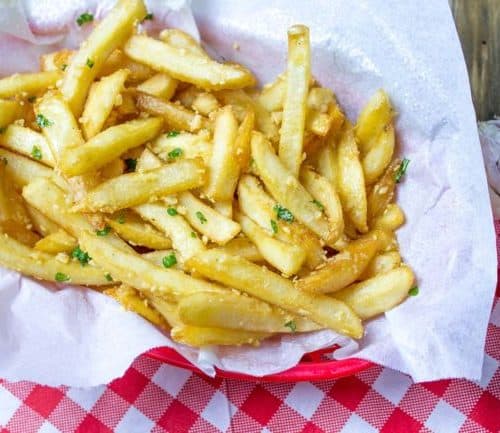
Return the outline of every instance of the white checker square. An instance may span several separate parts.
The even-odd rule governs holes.
[[[482,370],[482,375],[479,384],[483,389],[486,389],[499,366],[500,362],[485,353],[484,358]]]
[[[373,388],[381,395],[395,405],[398,405],[412,384],[411,378],[399,372],[385,368],[373,384]]]
[[[313,416],[324,397],[324,393],[315,386],[307,382],[301,382],[296,384],[285,400],[288,405],[299,413],[308,420]]]
[[[500,327],[500,300],[498,301],[497,301],[493,309],[490,320],[491,323],[498,327]]]
[[[74,387],[67,389],[66,396],[82,407],[87,412],[91,410],[95,404],[106,390],[106,386],[103,385],[90,388],[78,388]]]
[[[5,426],[12,417],[18,408],[22,405],[22,401],[20,400],[7,390],[0,386],[0,426]]]
[[[434,433],[443,433],[458,432],[467,417],[462,413],[444,401],[440,400],[425,423],[425,426],[430,429]]]
[[[154,422],[133,406],[130,406],[129,408],[114,430],[115,433],[122,433],[137,432],[146,433],[151,431],[154,426]]]
[[[230,426],[232,417],[237,410],[237,409],[227,398],[224,394],[217,390],[207,405],[202,412],[201,415],[205,420],[224,433]]]
[[[182,369],[175,367],[167,365],[162,365],[157,371],[152,378],[152,380],[154,383],[174,397],[176,397],[192,373],[187,370]]]
[[[261,430],[261,432],[259,433],[273,433],[265,427]]]
[[[62,432],[58,429],[48,421],[45,421],[37,432],[38,433],[60,433]]]
[[[371,425],[360,417],[357,414],[353,413],[348,420],[341,431],[341,433],[376,433],[379,431]]]

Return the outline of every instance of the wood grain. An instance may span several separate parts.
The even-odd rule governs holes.
[[[500,116],[500,0],[450,0],[451,6],[466,59],[477,116],[479,120],[485,120],[493,118],[495,114]]]

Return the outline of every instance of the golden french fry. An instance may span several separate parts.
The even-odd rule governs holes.
[[[258,96],[257,99],[261,106],[269,112],[273,112],[275,111],[282,110],[283,106],[283,102],[285,98],[287,89],[286,75],[281,75],[272,83],[268,84],[264,86],[261,92]]]
[[[76,239],[65,231],[60,229],[56,232],[48,235],[38,241],[34,246],[35,250],[41,251],[52,254],[56,254],[62,252],[66,253],[70,253],[77,247],[77,243]]]
[[[363,233],[368,230],[367,221],[367,201],[363,171],[359,158],[359,153],[353,132],[352,130],[346,130],[338,144],[337,153],[337,165],[338,171],[337,186],[343,209],[353,223],[357,230]]]
[[[371,146],[363,158],[362,162],[366,183],[371,184],[377,180],[382,175],[392,159],[395,147],[395,134],[393,124],[387,124],[380,133],[378,137],[374,139]]]
[[[306,116],[306,105],[311,73],[310,54],[309,29],[301,25],[296,25],[289,28],[288,33],[288,58],[286,78],[286,93],[284,101],[283,116],[281,124],[279,150],[279,156],[285,166],[294,176],[298,176],[301,163],[303,159],[303,144]]]
[[[243,232],[257,247],[259,251],[267,262],[284,274],[289,276],[297,273],[300,269],[306,258],[306,250],[301,246],[296,245],[284,242],[274,237],[267,231],[263,229],[246,216],[242,214],[238,214],[236,219],[240,224]]]
[[[250,163],[251,148],[250,147],[251,136],[255,121],[255,115],[252,110],[248,110],[244,118],[239,127],[235,143],[236,155],[236,159],[241,171],[244,172],[248,171]]]
[[[23,198],[16,189],[12,185],[13,182],[5,164],[0,164],[0,221],[6,221],[10,220],[19,225],[25,227],[31,226],[31,221],[28,213],[25,207]]]
[[[44,54],[40,56],[40,69],[43,71],[64,71],[67,67],[71,59],[74,54],[74,51],[66,49],[61,49],[63,50],[55,51],[50,53]]]
[[[126,165],[124,161],[120,158],[116,158],[101,168],[100,172],[100,176],[102,180],[106,180],[120,175],[125,171]]]
[[[213,203],[212,207],[220,214],[227,218],[232,219],[233,217],[233,204],[232,200],[229,200],[225,201],[221,201]]]
[[[401,264],[401,257],[398,251],[390,251],[377,254],[365,269],[359,279],[364,280],[371,278],[379,274],[385,273],[397,267]]]
[[[323,113],[317,110],[313,109],[309,109],[307,113],[305,128],[308,131],[316,135],[321,137],[325,137],[329,132],[332,126],[334,120],[332,116],[327,113]]]
[[[220,106],[216,98],[212,93],[202,92],[197,95],[194,100],[192,104],[192,108],[197,112],[203,115],[207,116],[214,111],[219,110]]]
[[[178,29],[171,28],[165,29],[160,32],[159,37],[160,40],[176,48],[183,49],[193,54],[199,54],[197,55],[208,57],[207,53],[205,52],[199,44],[192,36],[185,32]]]
[[[402,210],[398,205],[394,203],[389,203],[383,213],[372,221],[372,228],[390,231],[395,231],[405,223],[405,216]]]
[[[280,205],[288,209],[293,216],[286,218],[292,220],[296,218],[325,241],[328,242],[332,240],[332,235],[327,221],[323,214],[313,202],[313,198],[299,182],[295,176],[287,169],[273,151],[270,145],[261,134],[253,132],[251,143],[252,155],[255,162],[259,176],[271,194]]]
[[[54,222],[45,216],[44,214],[34,207],[27,203],[26,204],[26,208],[31,220],[33,227],[34,231],[45,237],[49,235],[57,232],[62,229]]]
[[[260,262],[264,261],[264,259],[255,245],[248,238],[244,237],[236,237],[224,245],[221,250],[230,255],[234,255],[242,257],[252,262]]]
[[[171,327],[178,326],[182,325],[177,312],[177,305],[173,302],[165,299],[152,293],[148,292],[143,294],[148,300],[151,305],[158,311]]]
[[[403,265],[385,273],[379,274],[369,279],[357,284],[348,287],[334,294],[335,298],[342,300],[347,304],[363,319],[369,319],[387,311],[395,307],[405,299],[415,280],[412,270],[407,265]]]
[[[0,79],[0,98],[6,98],[18,95],[22,93],[29,95],[37,94],[38,92],[46,90],[51,87],[55,86],[56,82],[62,77],[61,71],[48,71],[46,72],[24,73],[19,74],[19,73]]]
[[[180,158],[191,158],[189,159],[200,157],[208,164],[212,153],[212,144],[208,133],[202,131],[197,134],[188,133],[170,134],[163,134],[156,139],[151,145],[151,150],[163,160],[167,162],[172,162]]]
[[[163,262],[165,259],[165,257],[169,257],[173,254],[176,258],[176,262],[171,267],[175,269],[181,270],[185,271],[182,257],[178,254],[177,254],[175,250],[171,249],[165,249],[163,250],[157,250],[142,254],[141,253],[141,257],[154,264],[158,266],[163,267]]]
[[[390,164],[383,175],[380,178],[371,188],[367,195],[368,209],[368,220],[373,221],[383,213],[394,197],[396,184],[395,177],[400,165],[400,161],[395,158]]]
[[[195,188],[200,186],[204,183],[205,175],[205,169],[201,160],[197,159],[182,160],[156,169],[141,173],[128,173],[105,181],[89,192],[76,208],[89,212],[114,212],[118,210],[154,201],[162,196]]]
[[[98,134],[102,130],[106,120],[110,114],[115,105],[120,105],[117,102],[124,87],[129,71],[124,69],[120,69],[112,74],[104,77],[98,82],[93,83],[90,88],[88,95],[80,121],[84,135],[87,140]]]
[[[91,84],[104,64],[106,59],[115,49],[123,44],[133,31],[135,23],[143,19],[147,12],[143,0],[119,0],[113,9],[99,22],[85,42],[75,54],[65,72],[60,90],[75,116],[79,117],[83,109],[84,102]]]
[[[296,286],[301,290],[317,293],[329,293],[337,291],[347,286],[357,280],[367,266],[380,248],[380,243],[378,239],[368,238],[362,238],[350,243],[339,253],[305,277],[296,281]]]
[[[0,127],[2,131],[10,124],[21,117],[22,117],[22,108],[18,101],[4,100],[0,99]]]
[[[146,119],[137,119],[111,127],[93,137],[84,144],[76,147],[66,149],[61,153],[60,166],[61,170],[68,176],[74,176],[88,173],[102,167],[115,159],[128,150],[138,146],[156,137],[160,130],[163,122],[161,118],[148,118]]]
[[[270,334],[228,329],[218,328],[199,327],[183,325],[179,325],[172,328],[171,332],[171,336],[173,340],[179,343],[186,344],[195,347],[200,347],[212,345],[240,345],[249,344],[254,346],[258,346],[261,340],[270,336]]]
[[[231,291],[221,294],[204,293],[200,292],[184,297],[179,302],[178,309],[179,317],[185,324],[194,326],[244,330],[248,331],[276,333],[305,332],[320,329],[319,325],[305,318],[293,315],[257,299]]]
[[[155,73],[152,69],[145,65],[134,61],[125,55],[121,49],[115,49],[106,59],[100,70],[99,70],[95,78],[99,78],[110,75],[120,69],[125,69],[129,71],[127,79],[127,84],[134,84],[142,82],[152,77]]]
[[[336,150],[332,144],[330,140],[325,140],[322,146],[318,149],[314,159],[315,159],[315,167],[320,174],[331,182],[335,186],[337,185],[338,171]]]
[[[125,45],[124,50],[127,55],[137,61],[143,63],[160,72],[164,72],[179,80],[194,84],[201,88],[210,90],[240,88],[255,85],[255,79],[249,71],[238,65],[220,64],[215,61],[191,52],[177,48],[166,43],[141,35],[135,35],[130,38]]]
[[[178,81],[171,77],[167,74],[161,73],[157,73],[150,78],[143,82],[137,86],[137,90],[144,93],[160,98],[167,100],[171,99],[175,92],[178,84]]]
[[[206,277],[242,291],[293,313],[307,317],[319,324],[354,338],[360,338],[363,333],[363,328],[360,320],[347,305],[341,302],[330,302],[335,299],[319,294],[313,295],[295,288],[292,282],[260,266],[237,256],[231,256],[220,250],[211,249],[191,257],[186,263],[187,268],[191,267]]]

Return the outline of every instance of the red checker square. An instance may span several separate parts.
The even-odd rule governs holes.
[[[300,414],[285,404],[282,404],[277,410],[268,422],[266,426],[270,431],[275,432],[281,432],[286,431],[292,426],[294,427],[294,431],[299,431],[307,423],[307,419],[306,419]]]
[[[239,411],[234,414],[231,420],[231,425],[228,432],[234,433],[238,433],[242,432],[247,433],[260,433],[262,430],[262,425],[254,419],[244,412]]]
[[[145,355],[143,355],[136,358],[132,364],[130,368],[132,368],[138,371],[147,377],[152,377],[161,366],[162,364],[161,362]]]
[[[500,341],[500,328],[492,324],[489,324],[485,351],[492,357],[500,361],[500,344],[497,343]]]
[[[316,425],[323,429],[325,431],[341,431],[343,427],[351,415],[352,412],[344,406],[331,398],[327,396],[323,400],[311,420]]]
[[[331,397],[342,404],[350,410],[355,411],[357,407],[366,395],[370,388],[367,384],[363,382],[357,377],[353,376],[337,380],[335,384],[332,387],[328,394]]]
[[[157,422],[161,416],[171,403],[174,400],[172,396],[166,392],[154,383],[150,381],[146,386],[133,405],[145,415],[153,421]]]
[[[63,432],[75,431],[78,426],[88,413],[72,400],[65,396],[47,419],[57,428]]]
[[[417,419],[423,420],[428,418],[432,412],[440,398],[419,384],[415,384],[410,387],[405,395],[398,405],[402,409],[407,413]]]
[[[500,400],[487,391],[486,390],[480,398],[470,414],[470,418],[487,429],[493,432],[500,432]]]
[[[408,433],[419,433],[422,427],[422,423],[418,421],[398,408],[395,409],[379,433],[399,433],[403,432]]]
[[[269,392],[276,397],[281,400],[285,400],[290,393],[293,389],[295,385],[294,383],[262,383],[261,386]]]
[[[189,433],[219,433],[222,431],[221,430],[217,428],[202,418],[201,417],[196,420],[196,421],[189,431],[191,432]]]
[[[232,404],[239,408],[247,399],[250,394],[257,385],[255,383],[238,381],[237,380],[227,379],[222,382],[220,389],[220,391],[224,393]]]
[[[442,397],[446,402],[466,415],[469,414],[482,394],[484,390],[474,383],[463,379],[450,381],[450,385]]]
[[[194,373],[186,382],[176,398],[178,400],[196,413],[201,413],[212,398],[216,390],[199,376]],[[194,393],[193,390],[197,390]]]
[[[459,433],[491,433],[491,432],[480,425],[478,424],[474,421],[470,419],[466,419],[462,426],[460,428]]]
[[[28,406],[25,405],[20,407],[14,414],[5,427],[12,433],[17,433],[38,432],[45,420],[40,414],[36,412]]]
[[[176,399],[165,412],[158,422],[158,424],[170,433],[181,433],[188,432],[199,416],[190,409],[178,401]]]
[[[446,391],[451,381],[449,379],[447,380],[443,380],[431,382],[426,382],[419,384],[424,387],[436,395],[436,396],[441,397]]]
[[[91,414],[87,414],[87,415],[80,424],[75,431],[75,433],[112,433],[112,430],[102,423],[101,421]]]
[[[256,420],[262,425],[266,425],[281,405],[283,403],[268,391],[261,386],[257,385],[243,404],[240,409]]]
[[[145,376],[133,368],[129,368],[124,376],[121,378],[115,380],[107,387],[127,401],[133,404],[137,398],[143,390],[149,381]]]
[[[131,405],[113,391],[107,388],[93,407],[90,413],[98,419],[103,421],[107,426],[113,429],[117,426],[120,421]]]
[[[325,431],[312,422],[309,422],[302,428],[301,433],[324,433]]]
[[[49,416],[62,399],[64,397],[64,393],[60,389],[46,386],[36,385],[26,399],[25,398],[24,404],[30,407],[41,415],[45,418]]]
[[[0,433],[11,433],[10,431],[5,428],[2,428],[0,431]]]
[[[367,422],[380,430],[395,408],[394,405],[374,390],[370,390],[358,406],[356,410],[356,413]]]

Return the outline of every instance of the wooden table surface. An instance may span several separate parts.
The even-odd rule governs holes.
[[[449,0],[452,9],[468,67],[476,113],[479,120],[487,120],[500,115],[500,0]]]

